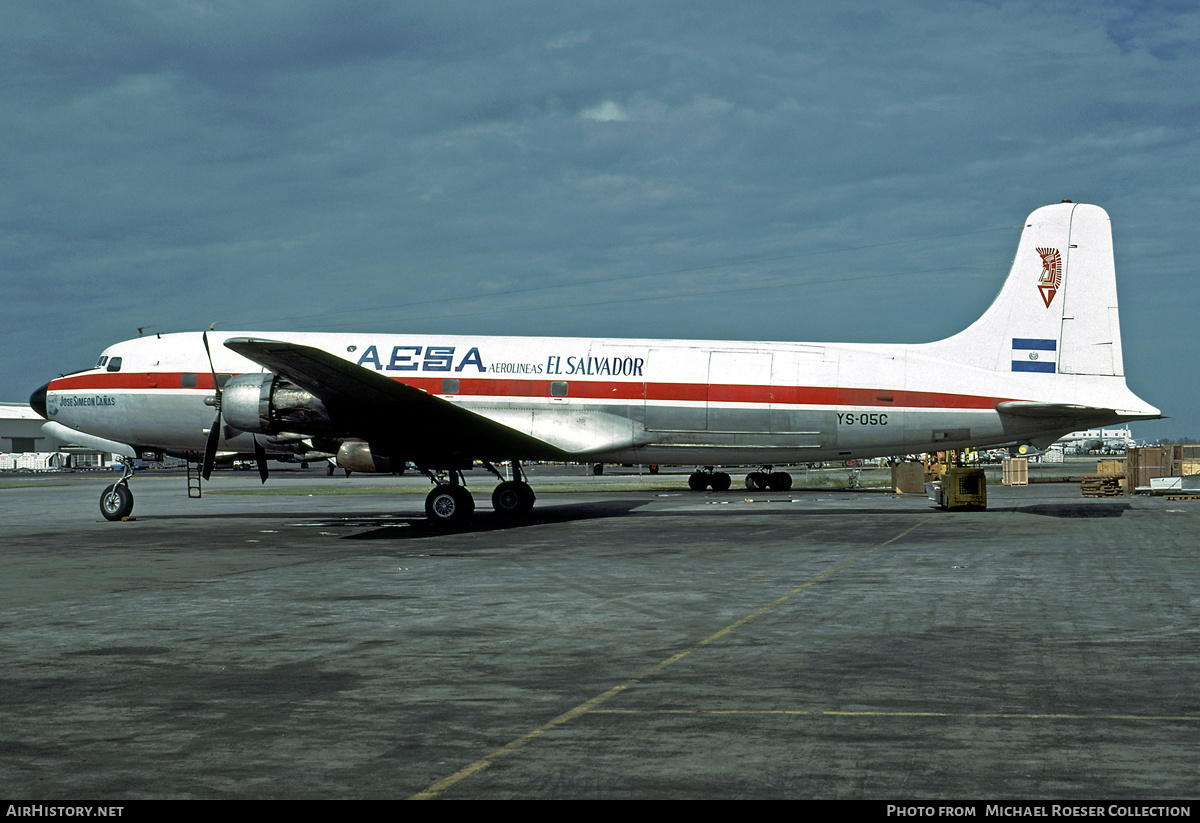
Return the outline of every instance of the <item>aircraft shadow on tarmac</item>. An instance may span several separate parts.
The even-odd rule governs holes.
[[[1054,503],[1007,507],[1003,508],[990,508],[989,511],[1022,513],[1061,518],[1106,518],[1121,517],[1123,513],[1133,508],[1129,503]]]
[[[345,535],[342,539],[365,540],[402,540],[438,537],[454,534],[485,533],[539,525],[549,525],[605,518],[626,516],[647,502],[643,500],[615,500],[602,503],[561,504],[538,509],[528,518],[515,520],[484,511],[476,513],[469,523],[457,528],[448,528],[421,517],[380,519],[377,526],[358,533]],[[984,518],[990,512],[1012,512],[1067,519],[1080,518],[1119,518],[1132,507],[1127,503],[1089,503],[1079,502],[991,508],[977,513]],[[866,507],[837,510],[839,516],[869,516],[894,513]],[[653,514],[654,518],[671,517],[696,517],[696,512],[660,511]],[[796,507],[787,513],[802,517],[817,514],[811,510]],[[355,519],[369,520],[368,516]],[[772,507],[773,513],[780,510]]]
[[[601,502],[592,501],[575,504],[560,504],[536,508],[528,517],[515,519],[498,515],[486,509],[477,511],[467,523],[455,527],[435,524],[422,515],[400,516],[388,512],[318,513],[280,510],[196,515],[192,514],[158,514],[141,519],[145,522],[220,520],[224,522],[261,520],[265,521],[298,520],[308,524],[341,529],[354,529],[353,533],[340,535],[340,539],[369,540],[402,540],[441,537],[450,535],[493,532],[526,527],[626,516],[647,502],[643,499],[615,499]]]
[[[153,516],[155,521],[220,519],[227,522],[231,520],[300,520],[310,524],[346,531],[337,537],[344,540],[407,540],[504,531],[522,528],[628,516],[646,504],[646,499],[636,498],[547,505],[536,508],[528,517],[515,519],[502,516],[486,509],[478,511],[467,523],[454,527],[437,524],[420,515],[403,516],[385,512],[364,512],[343,514],[277,511],[262,511],[205,515],[171,514]],[[1075,503],[1051,503],[988,508],[971,514],[985,519],[989,513],[1021,513],[1060,518],[1104,518],[1119,517],[1132,507],[1124,502],[1081,502]],[[804,518],[823,513],[804,505],[786,506],[779,500],[755,510]],[[834,513],[840,517],[868,517],[900,514],[894,509],[883,509],[865,505],[838,508]],[[652,518],[695,518],[697,511],[667,510],[653,512]],[[930,504],[907,513],[914,514],[939,511],[938,505]]]
[[[358,533],[345,535],[342,539],[363,540],[403,540],[439,537],[450,535],[493,532],[533,526],[548,525],[604,518],[625,516],[644,504],[645,500],[627,501],[614,500],[599,504],[593,502],[550,506],[536,509],[528,517],[515,519],[485,511],[477,512],[468,523],[453,528],[434,523],[423,517],[380,519],[377,526]],[[370,516],[361,516],[357,520],[370,520]]]

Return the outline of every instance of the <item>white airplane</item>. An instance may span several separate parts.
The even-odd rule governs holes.
[[[1123,452],[1136,445],[1129,428],[1119,429],[1095,429],[1071,433],[1056,442],[1060,445],[1072,445],[1076,450],[1084,452],[1103,451],[1104,453]]]
[[[528,460],[697,465],[691,488],[728,490],[732,478],[713,467],[750,464],[766,468],[747,477],[748,484],[789,489],[791,477],[768,467],[790,463],[861,458],[975,447],[1044,448],[1069,432],[1162,415],[1127,389],[1123,373],[1110,221],[1101,207],[1065,202],[1033,211],[1026,222],[1010,274],[990,308],[963,332],[935,343],[890,345],[415,335],[222,332],[182,333],[132,339],[108,347],[93,368],[54,379],[33,394],[30,405],[47,419],[44,429],[64,441],[133,456],[141,450],[161,451],[201,463],[206,480],[218,453],[254,454],[265,482],[267,456],[334,456],[338,465],[354,471],[387,471],[411,461],[433,481],[425,509],[434,522],[459,523],[475,510],[460,473],[478,459],[501,480],[491,498],[497,514],[526,515],[535,499],[519,467]],[[101,495],[101,510],[108,519],[121,519],[132,510],[130,459],[124,476]],[[511,463],[513,479],[505,481],[495,464]]]

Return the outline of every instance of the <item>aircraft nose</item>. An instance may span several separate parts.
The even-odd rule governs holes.
[[[49,382],[34,391],[30,397],[29,403],[32,409],[45,419],[48,419],[47,410],[47,393],[49,386]]]

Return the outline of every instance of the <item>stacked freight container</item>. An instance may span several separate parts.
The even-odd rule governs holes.
[[[1150,479],[1158,477],[1175,477],[1200,474],[1200,444],[1175,444],[1175,445],[1129,448],[1126,457],[1126,468],[1127,488],[1135,491],[1150,488]]]

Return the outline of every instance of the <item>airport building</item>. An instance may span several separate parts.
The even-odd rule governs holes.
[[[12,403],[0,403],[0,471],[49,471],[67,468],[108,468],[115,457],[106,453],[75,447],[43,432],[42,427],[46,421],[26,404]]]

